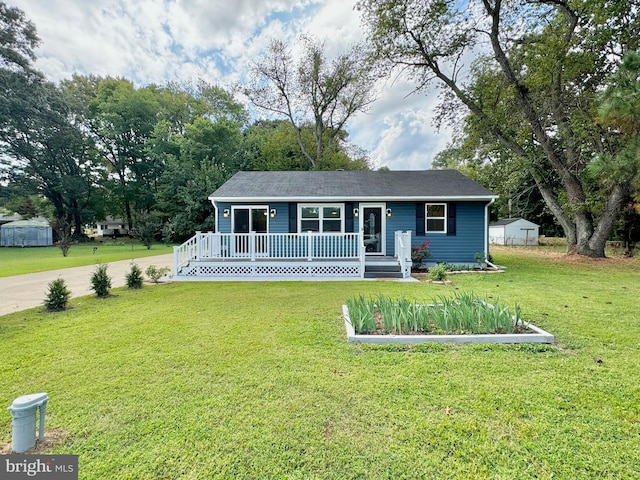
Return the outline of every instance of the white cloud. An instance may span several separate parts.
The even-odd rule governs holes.
[[[228,86],[243,78],[252,59],[256,57],[271,37],[291,41],[304,32],[324,40],[328,57],[335,56],[363,38],[359,15],[354,9],[355,0],[136,0],[12,0],[12,4],[23,10],[36,26],[42,41],[36,66],[55,81],[70,77],[74,73],[126,77],[141,85],[171,81],[194,81],[200,79]],[[359,114],[350,124],[351,141],[370,151],[378,166],[385,165],[393,169],[427,169],[435,153],[447,144],[448,132],[438,134],[431,124],[434,99],[420,94],[406,97],[412,86],[402,79],[381,84],[381,96],[367,114]]]
[[[386,166],[394,170],[420,170],[430,168],[432,160],[439,151],[445,148],[451,136],[450,130],[443,129],[439,132],[433,124],[434,112],[437,102],[435,93],[428,95],[422,92],[413,93],[414,86],[401,76],[392,81],[388,80],[381,81],[378,87],[380,96],[367,113],[360,114],[352,120],[352,141],[369,151],[376,167]]]

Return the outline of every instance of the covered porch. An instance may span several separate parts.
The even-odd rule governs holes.
[[[373,255],[367,251],[364,233],[319,233],[315,232],[293,233],[228,233],[198,232],[189,240],[174,249],[174,261],[173,276],[175,280],[276,279],[356,279],[386,277],[409,278],[411,271],[411,231],[395,231],[394,257]]]

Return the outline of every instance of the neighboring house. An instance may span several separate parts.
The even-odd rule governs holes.
[[[198,233],[190,240],[175,250],[174,278],[205,279],[209,278],[286,277],[321,277],[410,276],[412,246],[428,240],[431,253],[428,264],[443,262],[474,266],[479,254],[488,255],[488,207],[498,196],[455,170],[427,170],[423,171],[297,171],[239,172],[209,197],[215,209],[216,233]]]
[[[115,219],[111,217],[108,217],[104,220],[100,221],[97,225],[97,236],[102,237],[116,237],[129,235],[129,231],[125,223],[122,219]]]
[[[539,231],[539,225],[521,218],[506,218],[490,224],[489,229],[489,238],[491,244],[502,245],[521,245],[534,246],[538,245]]]

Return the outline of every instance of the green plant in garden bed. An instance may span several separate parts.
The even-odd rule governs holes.
[[[356,299],[347,300],[350,318],[356,334],[364,334],[378,332],[389,334],[431,333],[448,334],[490,334],[522,332],[527,331],[526,323],[522,320],[520,307],[516,304],[513,314],[506,306],[495,300],[492,304],[471,294],[457,292],[453,298],[440,296],[429,304],[419,304],[400,297],[396,300],[384,295],[379,295],[374,298],[361,295]]]

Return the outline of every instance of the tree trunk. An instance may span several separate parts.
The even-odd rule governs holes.
[[[617,184],[613,188],[607,199],[603,213],[597,225],[588,242],[588,249],[595,254],[590,256],[600,257],[605,257],[605,252],[606,242],[610,233],[628,189],[626,185]]]

